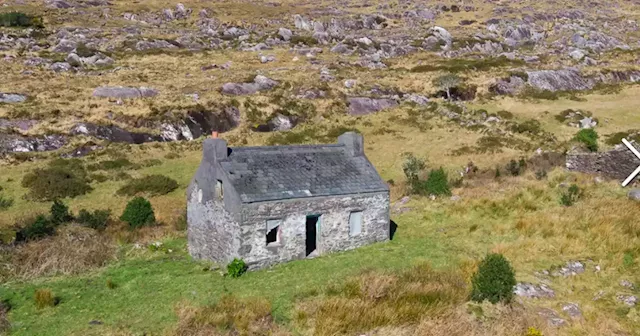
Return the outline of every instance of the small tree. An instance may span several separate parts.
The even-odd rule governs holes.
[[[443,195],[448,196],[452,194],[449,187],[447,175],[443,168],[441,168],[432,170],[429,175],[425,183],[425,188],[427,193],[431,195],[437,195],[435,196]]]
[[[447,95],[447,100],[451,101],[451,89],[456,87],[461,84],[462,80],[458,75],[453,74],[449,73],[438,77],[434,81],[434,85],[445,91]]]
[[[502,254],[489,254],[480,264],[478,270],[472,277],[472,287],[471,298],[473,301],[480,302],[487,300],[494,304],[500,302],[509,303],[513,297],[513,289],[516,284],[515,273],[508,260]]]
[[[147,225],[151,225],[155,223],[155,217],[153,209],[149,201],[142,197],[136,197],[129,202],[120,218],[120,220],[129,224],[131,228],[136,228]]]

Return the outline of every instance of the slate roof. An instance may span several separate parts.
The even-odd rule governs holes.
[[[388,191],[388,187],[365,156],[352,156],[347,153],[343,144],[323,145],[277,146],[267,147],[241,147],[233,148],[227,158],[219,163],[239,195],[243,203],[322,196],[354,194],[384,191]]]

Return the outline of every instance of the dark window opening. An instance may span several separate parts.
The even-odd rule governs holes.
[[[306,238],[305,242],[306,248],[306,252],[305,256],[308,256],[316,250],[317,246],[317,235],[318,227],[320,223],[319,218],[321,217],[318,215],[314,215],[312,216],[307,216],[306,221]]]
[[[275,243],[279,242],[279,226],[274,228],[273,228],[267,233],[266,238],[266,242],[268,246],[271,243]]]
[[[266,230],[267,231],[266,238],[266,245],[280,243],[281,239],[281,235],[280,226],[282,224],[282,220],[278,219],[274,219],[270,220],[266,220]]]
[[[216,187],[216,196],[218,200],[223,200],[224,195],[223,184],[221,180],[217,180]]]

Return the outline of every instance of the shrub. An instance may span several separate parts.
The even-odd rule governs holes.
[[[34,17],[20,12],[8,12],[6,13],[0,13],[0,27],[28,27],[43,28],[42,22],[41,18]]]
[[[80,210],[80,211],[76,220],[81,225],[100,231],[104,230],[107,226],[109,222],[111,213],[109,210],[96,210],[92,213],[84,209]]]
[[[540,169],[536,171],[535,174],[537,180],[542,180],[546,178],[547,176],[547,171],[543,169]]]
[[[500,302],[509,303],[513,297],[513,289],[516,284],[515,273],[508,260],[502,254],[489,254],[480,264],[478,270],[472,277],[472,287],[471,298],[473,301],[480,302],[487,300],[494,304]]]
[[[128,223],[131,228],[136,228],[147,225],[151,225],[155,223],[155,217],[153,209],[149,201],[142,197],[136,197],[129,202],[120,218],[121,221]]]
[[[431,171],[425,183],[425,189],[428,194],[437,196],[440,195],[450,196],[451,194],[448,183],[447,175],[443,168],[439,168]]]
[[[598,135],[596,131],[592,129],[581,129],[576,135],[574,139],[579,142],[585,145],[590,151],[595,152],[598,150],[598,142],[597,144]]]
[[[518,176],[525,172],[526,166],[526,161],[522,157],[519,161],[511,160],[510,161],[508,165],[507,163],[506,170],[513,176]]]
[[[405,162],[403,164],[403,171],[409,185],[412,193],[419,193],[421,189],[420,175],[426,167],[426,164],[424,160],[416,157],[411,153],[406,156]]]
[[[48,307],[53,307],[58,303],[58,299],[55,297],[50,289],[37,289],[34,294],[34,298],[35,304],[38,309],[42,309]]]
[[[318,40],[316,38],[309,36],[303,36],[295,35],[291,37],[290,42],[291,45],[303,44],[309,46],[313,46],[318,44]]]
[[[564,192],[562,192],[560,199],[560,203],[565,206],[572,206],[581,196],[582,192],[580,188],[575,184],[573,184]]]
[[[26,225],[22,226],[16,233],[16,242],[22,242],[39,239],[55,234],[55,226],[46,216],[42,215],[38,215],[35,219],[26,219]]]
[[[117,248],[111,240],[99,234],[94,230],[76,225],[67,225],[59,228],[56,235],[37,241],[19,245],[15,249],[10,260],[11,269],[15,276],[24,279],[30,279],[44,276],[69,275],[81,273],[94,268],[104,266],[116,256]]]
[[[13,199],[7,198],[1,195],[0,196],[0,211],[5,210],[12,206],[13,204]]]
[[[161,175],[149,175],[144,177],[132,180],[117,191],[117,195],[122,195],[133,196],[141,193],[145,193],[153,196],[166,194],[178,188],[178,183],[174,179]]]
[[[237,278],[244,274],[247,271],[248,267],[245,262],[241,259],[240,259],[235,258],[232,262],[227,265],[227,271],[229,276],[233,278]]]
[[[529,133],[535,135],[541,132],[542,130],[540,122],[536,120],[532,119],[519,123],[517,123],[512,126],[511,129],[514,132],[522,134],[523,133]]]
[[[25,175],[22,181],[22,186],[31,189],[27,195],[29,199],[40,201],[51,201],[68,197],[72,198],[77,196],[86,194],[92,190],[84,167],[81,161],[75,159],[69,160],[59,159],[51,162],[47,168],[39,168]]]
[[[451,89],[456,87],[461,84],[462,80],[458,75],[454,74],[445,74],[434,79],[433,84],[446,92],[447,96],[447,100],[451,101]]]
[[[50,209],[50,220],[53,225],[58,225],[70,222],[74,217],[70,214],[68,206],[59,200],[55,200]]]

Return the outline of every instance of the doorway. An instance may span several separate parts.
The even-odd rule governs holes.
[[[320,223],[320,215],[311,215],[306,217],[306,240],[305,238],[306,251],[305,256],[308,256],[314,252],[317,248],[317,236]]]

